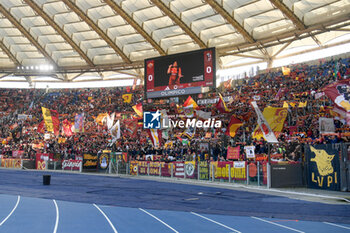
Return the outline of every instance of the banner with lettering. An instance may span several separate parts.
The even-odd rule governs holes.
[[[210,164],[214,166],[214,173],[215,179],[229,179],[229,172],[230,170],[232,180],[246,180],[246,162],[244,161],[224,162],[219,161],[217,162],[210,162],[212,163]]]
[[[202,161],[200,162],[199,163],[199,179],[202,180],[208,180],[209,178],[209,167],[207,162],[206,161]]]
[[[162,177],[163,176],[170,176],[170,170],[168,173],[167,169],[163,169],[166,168],[166,167],[164,162],[160,162],[142,161],[131,161],[130,164],[130,174],[133,175],[138,175],[136,174],[142,175],[146,175],[159,176],[159,171],[160,173],[159,167],[161,166]]]
[[[47,163],[50,158],[50,154],[46,153],[37,153],[36,156],[36,169],[39,170],[46,170]],[[51,160],[53,156],[54,155],[52,155]]]
[[[83,156],[83,169],[97,169],[98,160],[98,156],[97,155],[85,154]]]
[[[239,160],[240,152],[240,146],[235,147],[231,147],[229,146],[227,150],[227,159],[235,160]]]
[[[308,182],[308,187],[311,188],[323,189],[339,191],[340,189],[340,172],[339,151],[332,148],[332,145],[328,144],[320,144],[322,145],[307,146],[306,151],[306,157],[308,168],[308,174],[307,178]]]
[[[185,172],[185,167],[183,162],[174,162],[171,164],[175,165],[173,167],[173,172],[174,172],[173,176],[175,177],[184,178],[185,175],[184,170]]]
[[[70,170],[79,171],[80,169],[80,165],[81,167],[82,161],[80,160],[63,160],[62,163],[62,169],[65,170]]]
[[[4,159],[4,158],[0,160],[1,162],[1,167],[8,168],[21,168],[21,159]]]
[[[46,170],[47,163],[47,159],[46,161],[41,159],[36,159],[36,169],[39,170]]]

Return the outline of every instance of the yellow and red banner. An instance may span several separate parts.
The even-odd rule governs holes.
[[[190,95],[185,102],[184,101],[183,107],[188,108],[198,109],[198,105],[197,104]]]
[[[278,132],[282,132],[283,127],[287,114],[288,110],[286,108],[282,108],[266,107],[263,112],[264,117],[268,123],[271,129],[274,133]],[[253,133],[253,138],[257,139],[264,138],[263,133],[258,125],[255,129]]]
[[[105,119],[108,115],[108,113],[101,113],[95,118],[95,122],[99,124],[99,125],[103,125],[104,118]]]
[[[225,134],[232,137],[236,137],[235,136],[238,130],[243,124],[243,122],[242,122],[238,119],[233,116],[235,115],[231,116],[231,118]]]
[[[57,134],[59,133],[59,122],[58,115],[57,111],[52,110],[42,107],[42,112],[46,128],[47,131],[50,132]]]
[[[124,94],[123,93],[122,98],[125,104],[126,103],[130,103],[132,99],[132,94]]]
[[[135,105],[132,107],[139,117],[143,117],[143,112],[142,103],[138,103],[140,104]]]

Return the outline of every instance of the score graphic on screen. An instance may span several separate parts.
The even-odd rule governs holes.
[[[145,60],[145,92],[148,98],[153,98],[173,96],[192,94],[201,93],[203,87],[215,87],[216,67],[215,48],[209,48],[200,50],[177,54],[154,58],[148,59]]]

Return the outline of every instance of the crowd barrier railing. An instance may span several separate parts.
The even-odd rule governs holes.
[[[261,186],[267,185],[267,170],[266,163],[258,162],[235,161],[227,162],[222,161],[211,162],[203,161],[199,162],[191,161],[162,162],[154,161],[131,161],[127,163],[121,160],[118,160],[114,162],[111,161],[109,166],[108,173],[110,174],[138,176],[163,177],[177,179],[186,179],[219,182],[236,183],[241,184]]]

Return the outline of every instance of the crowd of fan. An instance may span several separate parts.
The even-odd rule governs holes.
[[[253,77],[242,80],[234,80],[228,85],[222,86],[218,89],[224,97],[230,96],[227,106],[232,109],[231,113],[220,113],[214,104],[199,105],[202,111],[211,112],[212,116],[223,121],[223,127],[214,131],[207,138],[208,132],[202,129],[197,129],[196,135],[185,143],[184,136],[180,136],[181,131],[177,129],[170,132],[167,140],[163,137],[161,148],[154,148],[151,143],[145,130],[141,126],[134,132],[130,133],[126,125],[121,124],[122,136],[116,143],[111,146],[111,137],[106,127],[95,122],[96,116],[100,113],[120,113],[130,119],[136,116],[132,106],[142,102],[145,109],[167,109],[169,114],[176,114],[176,99],[149,101],[143,100],[143,87],[139,86],[134,90],[125,87],[111,88],[77,89],[54,89],[49,91],[42,89],[0,89],[0,154],[10,157],[13,151],[24,151],[25,157],[34,158],[36,153],[40,152],[60,154],[62,158],[70,158],[87,153],[95,154],[105,149],[111,149],[115,151],[128,151],[132,159],[144,160],[148,154],[162,155],[162,161],[199,159],[226,160],[227,146],[241,146],[241,154],[244,155],[243,145],[255,145],[255,154],[263,154],[268,152],[267,142],[262,139],[254,139],[252,135],[257,123],[256,115],[250,104],[254,96],[259,96],[258,104],[261,111],[267,106],[282,107],[284,101],[293,102],[296,106],[290,106],[283,131],[278,136],[279,144],[271,148],[271,154],[283,154],[283,159],[296,161],[301,159],[303,143],[333,143],[348,141],[348,137],[326,136],[320,135],[318,128],[318,117],[333,117],[329,110],[333,103],[325,96],[316,99],[316,94],[321,92],[321,88],[339,79],[344,79],[350,76],[350,58],[336,60],[322,61],[317,65],[298,64],[290,67],[291,71],[290,75],[283,75],[280,69],[266,71]],[[38,126],[43,119],[40,107],[44,107],[57,111],[61,122],[65,119],[73,123],[76,114],[84,113],[84,132],[75,133],[68,138],[61,133],[46,140],[44,134],[38,131]],[[225,135],[225,130],[232,114],[245,123],[233,138]],[[350,132],[348,126],[342,120],[335,120],[336,132]],[[194,100],[217,98],[216,92],[197,96],[192,96]],[[133,96],[131,103],[125,103],[121,95],[132,92]],[[24,114],[32,116],[24,120],[18,120],[18,114]],[[307,107],[298,108],[298,103],[307,101]],[[274,98],[279,90],[285,90],[279,98]],[[164,146],[166,141],[173,141],[172,146]],[[200,147],[204,142],[208,142],[210,147]],[[184,101],[181,97],[179,105]]]

